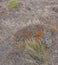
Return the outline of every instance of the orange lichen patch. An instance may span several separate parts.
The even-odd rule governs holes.
[[[35,37],[36,41],[37,39],[38,41],[39,37],[40,39],[44,31],[44,27],[42,25],[41,27],[41,32],[36,32]]]
[[[43,33],[41,32],[36,32],[35,39],[37,40],[41,37]]]
[[[42,35],[44,31],[44,26],[42,25],[37,25],[31,26],[33,25],[29,26],[28,26],[24,28],[21,30],[17,31],[14,35],[14,40],[17,42],[22,41],[23,42],[28,39],[28,40],[33,38],[37,39],[41,38]]]
[[[25,31],[21,33],[23,37],[28,38],[30,38],[31,34],[29,33],[31,32]]]
[[[42,32],[36,32],[36,37],[41,37],[42,36]]]

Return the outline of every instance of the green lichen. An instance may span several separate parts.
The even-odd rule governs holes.
[[[8,8],[14,8],[18,7],[19,4],[17,0],[10,0],[7,4]]]
[[[30,40],[28,41],[27,39],[26,44],[26,49],[28,53],[33,59],[32,61],[36,60],[35,61],[35,64],[40,63],[44,63],[49,60],[50,55],[49,54],[48,50],[45,45],[46,44],[42,44],[40,40],[37,42],[34,40]]]

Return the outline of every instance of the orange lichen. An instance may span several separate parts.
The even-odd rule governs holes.
[[[23,29],[18,31],[14,34],[14,38],[16,42],[23,41],[25,41],[27,38],[28,40],[33,38],[37,40],[38,39],[40,39],[44,31],[44,29],[43,25],[35,25],[33,28],[31,25],[29,29],[29,27],[23,28]],[[31,28],[31,29],[30,30],[30,28]]]
[[[24,31],[23,33],[22,31],[22,36],[26,38],[29,38],[30,37],[30,33],[28,31]]]
[[[36,32],[35,37],[36,41],[37,39],[38,41],[39,37],[40,39],[44,31],[44,27],[42,25],[41,27],[41,31],[40,32]]]

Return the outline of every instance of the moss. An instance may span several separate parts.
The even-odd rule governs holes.
[[[18,7],[19,4],[17,0],[10,0],[7,5],[9,9],[10,8],[14,8]]]

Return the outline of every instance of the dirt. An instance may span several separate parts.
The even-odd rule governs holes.
[[[52,54],[52,56],[50,62],[46,65],[58,65],[58,0],[17,0],[21,3],[23,4],[15,9],[8,9],[7,5],[8,1],[9,0],[1,0],[0,3],[0,65],[33,65],[27,61],[26,63],[25,57],[30,57],[22,50],[24,49],[20,49],[14,46],[15,42],[12,38],[15,33],[20,30],[27,26],[39,23],[40,24],[44,25],[45,30],[43,35],[42,38],[42,42],[46,44],[47,46],[51,48]],[[56,28],[55,26],[56,30],[52,27],[49,26],[52,25],[52,24],[56,26]],[[51,28],[55,30],[54,31],[52,30],[51,29]]]

